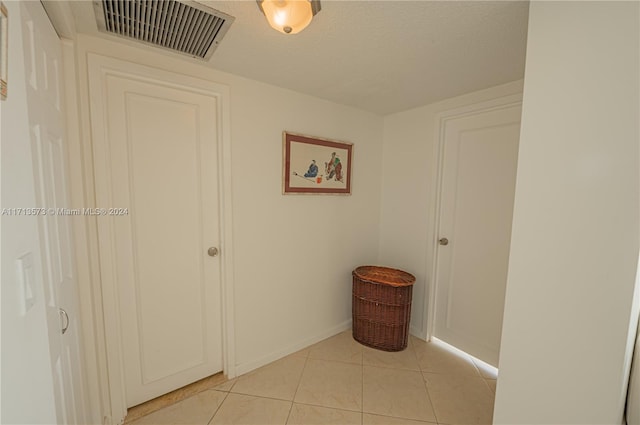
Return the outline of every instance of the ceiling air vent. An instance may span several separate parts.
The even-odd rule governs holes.
[[[227,31],[235,18],[231,16],[191,1],[160,0],[100,0],[94,1],[97,23],[100,31],[113,34],[159,47],[200,59],[208,60]]]

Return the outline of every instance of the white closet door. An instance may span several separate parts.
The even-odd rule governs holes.
[[[105,95],[100,116],[106,117],[106,145],[99,150],[107,156],[96,159],[108,162],[109,181],[97,181],[98,199],[108,199],[116,214],[98,220],[110,220],[113,234],[106,234],[103,226],[100,237],[108,247],[112,240],[116,263],[113,272],[115,282],[107,282],[116,288],[120,314],[127,406],[133,406],[223,370],[222,350],[220,258],[209,254],[209,248],[218,248],[219,230],[217,151],[218,141],[218,102],[216,98],[179,85],[153,80],[125,71],[96,77]]]
[[[27,92],[27,102],[35,176],[37,205],[47,215],[39,215],[41,249],[44,269],[43,277],[46,302],[50,352],[52,364],[58,423],[71,424],[81,424],[86,422],[82,360],[79,341],[80,327],[77,303],[77,288],[70,220],[76,218],[65,213],[69,206],[68,193],[67,146],[62,78],[62,45],[40,2],[21,2],[21,16]]]
[[[445,121],[444,148],[438,254],[436,292],[435,336],[495,366],[498,364],[510,243],[519,137],[521,108],[515,106],[496,110],[481,112]]]

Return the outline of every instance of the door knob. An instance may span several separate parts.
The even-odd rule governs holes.
[[[207,252],[209,256],[214,257],[216,257],[219,253],[219,252],[218,248],[214,247],[210,247]]]
[[[444,246],[448,245],[449,241],[447,238],[442,238],[440,239],[439,240],[439,244]]]

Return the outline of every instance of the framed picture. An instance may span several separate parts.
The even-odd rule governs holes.
[[[351,195],[351,175],[353,156],[353,144],[323,139],[291,133],[284,131],[283,136],[283,194],[336,194]]]

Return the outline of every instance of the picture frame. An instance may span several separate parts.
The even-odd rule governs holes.
[[[353,144],[349,143],[283,131],[283,194],[317,194],[350,195],[352,183]]]
[[[6,6],[0,2],[0,99],[4,101],[7,97],[8,85],[8,13]]]

